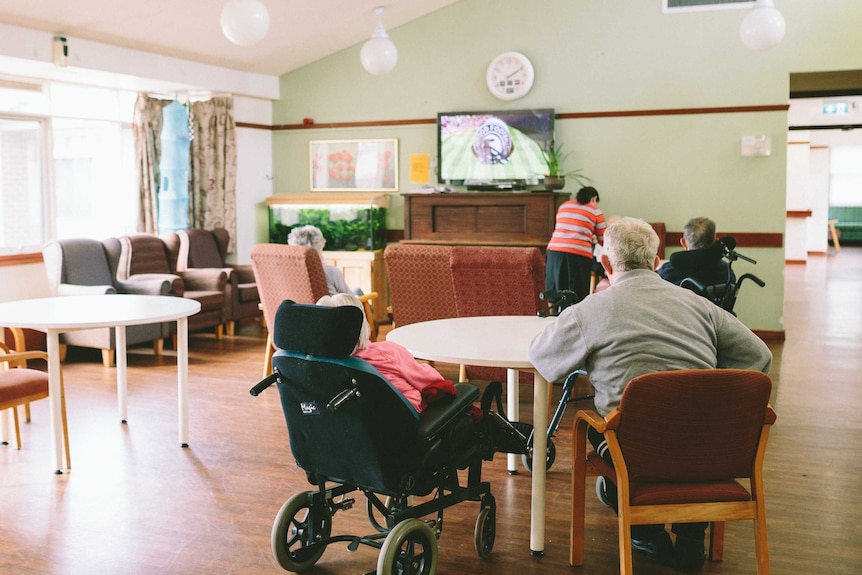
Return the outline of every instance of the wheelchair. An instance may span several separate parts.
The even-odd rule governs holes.
[[[291,452],[314,489],[295,494],[285,502],[275,517],[271,538],[272,554],[284,570],[300,573],[314,566],[329,544],[344,542],[351,552],[364,545],[379,549],[377,569],[366,575],[414,574],[433,575],[436,569],[444,509],[465,501],[479,502],[474,534],[475,551],[484,559],[493,551],[496,529],[496,506],[489,482],[481,481],[482,460],[491,460],[495,448],[487,426],[476,422],[470,412],[480,390],[472,384],[455,383],[456,394],[433,402],[420,414],[371,364],[352,356],[362,322],[362,311],[351,306],[331,307],[298,304],[286,299],[277,310],[272,339],[278,350],[272,358],[273,373],[249,390],[254,397],[273,384],[277,385],[287,426]],[[352,507],[363,494],[373,533],[333,535],[333,516]],[[462,485],[457,471],[466,469],[466,485]]]
[[[687,277],[679,282],[680,287],[686,288],[711,301],[723,309],[735,315],[734,309],[741,287],[746,280],[751,281],[761,287],[765,287],[765,282],[755,275],[750,273],[745,273],[734,281],[734,276],[731,265],[740,258],[755,265],[757,261],[735,251],[736,241],[731,235],[720,238],[711,248],[704,250],[711,264],[723,259],[728,262],[727,272],[727,279],[721,283],[705,285],[694,277]],[[675,257],[682,259],[693,252],[678,252],[671,256],[672,263]]]

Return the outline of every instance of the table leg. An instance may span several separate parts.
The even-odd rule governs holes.
[[[50,412],[51,436],[51,445],[54,456],[53,467],[55,474],[63,474],[63,451],[64,439],[62,434],[61,389],[61,372],[59,342],[59,330],[47,330],[46,337],[48,360],[49,408]]]
[[[127,395],[127,355],[126,332],[125,326],[117,326],[115,329],[116,353],[117,387],[118,399],[118,407],[121,423],[127,423],[128,414]]]
[[[189,447],[188,440],[189,435],[188,422],[188,317],[183,317],[177,320],[178,382],[178,396],[179,440],[182,447]]]
[[[507,416],[510,421],[520,421],[519,406],[519,371],[512,369],[507,369]],[[515,454],[507,454],[507,469],[510,474],[516,474],[519,467],[519,455]]]
[[[532,492],[531,497],[531,526],[530,543],[531,555],[540,557],[544,555],[545,533],[545,506],[546,468],[544,464],[547,450],[548,406],[548,383],[539,373],[535,373],[534,387],[533,440]]]

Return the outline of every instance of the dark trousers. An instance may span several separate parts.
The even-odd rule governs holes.
[[[690,539],[703,540],[708,523],[704,522],[696,523],[677,523],[672,525],[672,533]],[[613,466],[613,462],[603,435],[591,427],[588,430],[588,439],[595,450],[606,462]],[[631,538],[641,540],[652,539],[659,533],[664,530],[664,525],[632,525],[631,530]],[[616,485],[609,479],[606,483],[606,491],[608,498],[612,501],[617,502],[617,494]],[[615,505],[614,510],[618,511]]]
[[[578,301],[589,295],[590,281],[594,258],[582,256],[564,252],[549,250],[546,256],[546,290],[572,290],[578,295]]]

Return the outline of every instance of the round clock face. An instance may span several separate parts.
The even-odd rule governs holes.
[[[505,52],[494,58],[487,69],[486,80],[489,89],[493,95],[502,100],[515,100],[527,94],[533,85],[534,77],[533,67],[529,59],[519,52]]]

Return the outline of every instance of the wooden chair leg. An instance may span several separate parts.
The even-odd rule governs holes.
[[[20,430],[20,426],[18,414],[17,406],[11,408],[13,413],[14,430],[15,432],[16,447],[19,451],[22,447],[21,437]]]
[[[725,522],[711,522],[710,524],[709,545],[708,556],[711,561],[722,561],[723,557]]]
[[[223,339],[224,331],[224,324],[220,324],[216,326],[215,335],[216,335],[216,339],[219,340]]]
[[[25,422],[28,423],[31,421],[31,415],[30,404],[29,402],[24,404]]]
[[[461,382],[467,382],[469,381],[467,377],[466,371],[466,367],[464,364],[460,364],[459,367],[459,377],[458,381]]]
[[[115,366],[115,350],[111,349],[102,349],[101,352],[102,356],[102,360],[103,366],[109,368]]]
[[[164,339],[160,338],[153,341],[153,347],[154,355],[158,357],[163,354],[164,344]]]
[[[273,353],[273,349],[272,336],[268,332],[267,337],[265,354],[265,358],[263,368],[263,377],[265,378],[270,375],[271,371],[271,364]]]
[[[227,323],[226,332],[227,336],[232,337],[235,335],[235,321],[228,321]]]

